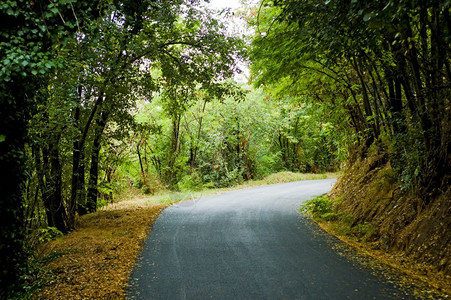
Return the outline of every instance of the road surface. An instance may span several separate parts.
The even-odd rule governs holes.
[[[376,277],[359,265],[338,254],[333,248],[339,241],[322,232],[307,218],[299,213],[299,208],[303,201],[328,192],[335,180],[314,180],[279,184],[240,190],[179,203],[166,209],[158,219],[145,245],[141,256],[131,276],[127,293],[128,299],[337,299],[412,299],[381,278]]]

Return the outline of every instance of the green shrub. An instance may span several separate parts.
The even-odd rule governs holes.
[[[376,232],[375,231],[371,224],[372,223],[366,222],[362,224],[357,224],[356,226],[352,227],[351,231],[352,235],[353,235],[362,240],[365,241],[371,240],[374,236]]]
[[[339,216],[340,220],[345,224],[350,226],[354,223],[355,217],[353,215],[349,214],[348,214],[341,212]]]
[[[33,247],[37,247],[36,246],[55,239],[61,236],[63,236],[63,233],[55,227],[48,227],[44,228],[39,228],[33,231],[32,235],[29,238],[30,245]]]
[[[332,208],[332,204],[333,202],[325,195],[324,195],[312,199],[307,201],[301,206],[300,211],[309,214],[315,218],[321,217],[324,216],[327,218],[331,218],[333,213]]]
[[[328,212],[324,214],[322,214],[320,218],[326,221],[333,221],[337,220],[338,217],[336,213],[332,212]]]
[[[199,191],[203,189],[204,187],[201,176],[196,172],[192,172],[191,174],[183,176],[179,182],[177,184],[177,188],[181,191]]]
[[[300,211],[308,214],[318,221],[337,221],[338,226],[334,229],[340,234],[355,237],[363,241],[369,241],[374,239],[376,233],[370,222],[367,222],[360,224],[353,225],[355,221],[355,217],[353,215],[345,213],[341,211],[335,212],[332,210],[332,206],[335,201],[331,201],[325,194],[307,201],[301,206]],[[337,198],[338,202],[343,200],[341,198]]]

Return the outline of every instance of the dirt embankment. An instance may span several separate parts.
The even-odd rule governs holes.
[[[430,199],[427,205],[407,191],[402,190],[396,174],[384,159],[382,155],[375,155],[362,160],[358,160],[345,171],[330,194],[330,198],[334,200],[334,209],[347,217],[352,227],[369,229],[364,239],[374,249],[386,253],[399,264],[431,280],[437,278],[446,284],[451,282],[451,188],[447,187],[441,195]]]

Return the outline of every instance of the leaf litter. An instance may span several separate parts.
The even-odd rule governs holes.
[[[42,299],[125,299],[125,292],[130,274],[140,254],[145,240],[155,221],[167,204],[141,205],[133,203],[137,205],[112,207],[79,218],[77,229],[61,238],[42,245],[38,250],[38,255],[44,262],[43,267],[50,275],[45,286],[32,298]]]

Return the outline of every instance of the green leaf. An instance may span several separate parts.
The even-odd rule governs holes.
[[[5,141],[6,140],[6,136],[4,135],[0,135],[0,143]]]
[[[372,16],[372,14],[370,13],[366,13],[363,18],[364,21],[366,22],[370,20]]]

